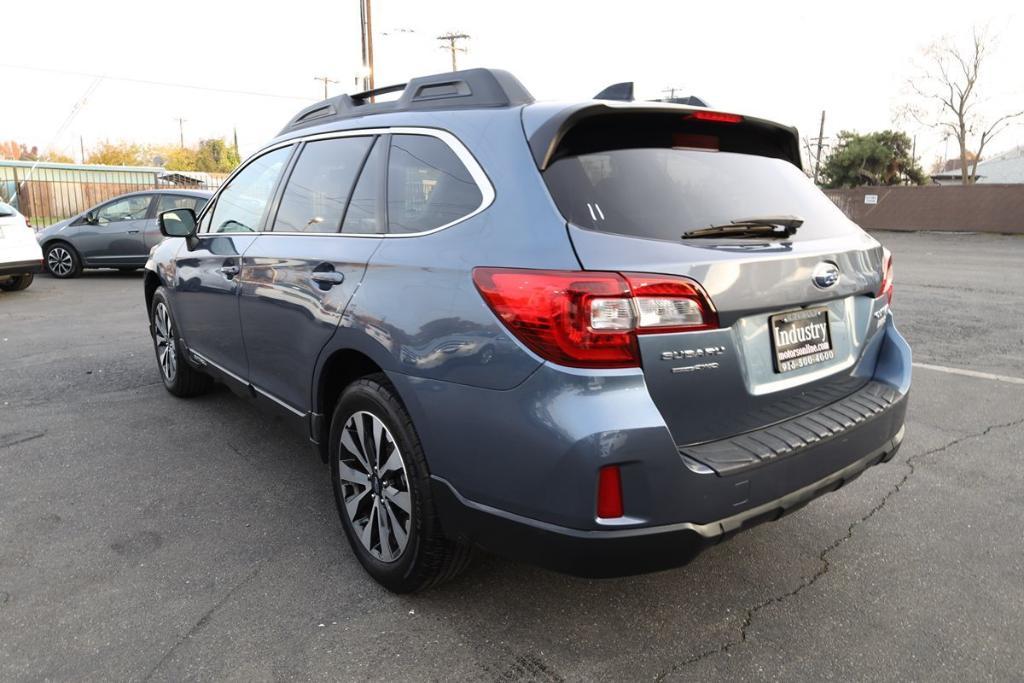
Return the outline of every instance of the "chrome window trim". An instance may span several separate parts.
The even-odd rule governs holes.
[[[277,149],[301,143],[327,139],[390,134],[425,135],[440,139],[453,151],[469,172],[481,193],[481,203],[477,208],[456,220],[429,230],[411,233],[341,233],[289,232],[266,230],[241,233],[197,233],[196,237],[200,239],[216,237],[250,235],[266,235],[361,238],[410,238],[432,234],[451,227],[478,215],[489,207],[495,199],[496,192],[486,173],[467,147],[454,135],[447,131],[435,128],[408,126],[396,126],[335,131],[313,134],[287,139],[261,149],[252,155],[230,175],[204,207],[204,215],[197,219],[198,225],[205,216],[205,208],[214,206],[220,194],[233,180],[235,176],[257,158]]]

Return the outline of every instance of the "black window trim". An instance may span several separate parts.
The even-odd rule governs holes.
[[[284,171],[281,182],[276,191],[272,202],[271,211],[265,225],[265,234],[291,235],[298,234],[321,235],[331,235],[342,234],[342,229],[351,199],[360,180],[366,164],[376,145],[380,140],[389,136],[370,133],[361,135],[339,136],[337,137],[363,137],[370,138],[370,144],[360,162],[352,184],[347,193],[339,224],[334,231],[278,231],[274,229],[282,200],[293,173],[307,145],[311,142],[317,142],[317,139],[302,139]],[[343,233],[349,236],[354,236],[358,234],[378,236],[382,233]]]

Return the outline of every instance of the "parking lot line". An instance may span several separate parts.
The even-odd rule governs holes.
[[[1003,375],[989,373],[956,368],[915,362],[912,367],[937,371],[946,373],[1010,383],[1015,384],[1024,384],[1024,378],[1020,378]]]

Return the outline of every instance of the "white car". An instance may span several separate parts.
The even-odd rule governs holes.
[[[0,202],[0,291],[16,291],[25,289],[32,283],[35,273],[42,272],[43,262],[42,250],[36,240],[34,231],[29,226],[24,216],[8,204]]]

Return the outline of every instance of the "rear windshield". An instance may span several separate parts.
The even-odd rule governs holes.
[[[805,220],[795,239],[818,238],[835,235],[850,229],[850,224],[842,213],[796,166],[782,159],[742,153],[680,147],[646,147],[607,150],[562,157],[551,164],[543,176],[556,204],[567,221],[585,228],[645,238],[678,240],[684,232],[756,217],[794,215]]]

